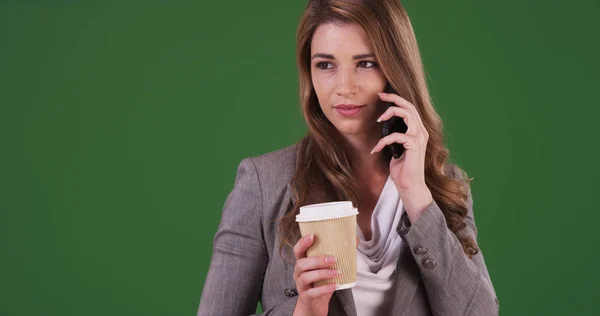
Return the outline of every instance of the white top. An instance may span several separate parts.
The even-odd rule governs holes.
[[[396,187],[392,179],[388,177],[381,194],[372,214],[371,221],[372,238],[367,242],[357,224],[357,234],[359,241],[357,256],[357,279],[356,286],[351,289],[353,295],[358,316],[383,315],[389,314],[390,304],[394,294],[394,278],[397,262],[400,252],[402,240],[396,231],[399,223],[403,206]]]

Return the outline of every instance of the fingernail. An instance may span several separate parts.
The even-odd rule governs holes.
[[[381,122],[382,121],[382,117],[379,117],[377,120],[377,122]]]
[[[328,256],[325,258],[325,262],[328,263],[333,263],[335,262],[335,258],[332,256]]]
[[[373,154],[375,150],[375,148],[373,148],[370,153],[371,154]]]
[[[305,242],[309,242],[312,238],[312,234],[310,234],[304,237]]]
[[[342,272],[338,269],[332,269],[334,270],[329,270],[329,272],[328,273],[333,276],[340,275],[341,273]]]

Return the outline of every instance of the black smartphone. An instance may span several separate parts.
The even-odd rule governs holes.
[[[382,138],[388,135],[396,132],[401,133],[406,133],[408,128],[404,121],[401,117],[394,116],[390,119],[386,120],[382,122]],[[382,150],[387,157],[392,156],[397,159],[403,154],[404,148],[402,144],[394,143],[387,146]],[[387,93],[398,94],[389,83],[388,84],[384,92]],[[385,102],[385,107],[386,111],[390,106],[398,106],[391,102]]]

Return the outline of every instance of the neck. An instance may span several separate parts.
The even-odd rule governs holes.
[[[381,152],[372,154],[370,153],[372,149],[376,145],[380,138],[376,137],[375,138],[362,135],[346,135],[345,138],[349,146],[352,160],[355,166],[356,173],[355,176],[359,179],[387,178],[389,174],[389,164],[384,158]]]

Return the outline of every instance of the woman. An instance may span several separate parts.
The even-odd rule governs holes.
[[[309,3],[298,28],[297,39],[297,58],[300,75],[300,94],[303,113],[309,129],[307,135],[295,145],[260,156],[244,159],[239,165],[234,188],[226,200],[219,228],[214,240],[214,250],[197,315],[253,315],[259,300],[266,315],[497,315],[498,302],[481,252],[476,243],[476,234],[469,183],[462,170],[446,161],[449,154],[444,144],[441,122],[431,103],[414,32],[404,9],[396,0],[322,0]],[[336,259],[327,257],[307,258],[306,251],[314,241],[314,236],[300,236],[295,217],[301,205],[349,199],[358,207],[358,279],[355,288],[335,291],[335,285],[313,287],[312,282],[336,276],[327,268]],[[405,133],[393,133],[381,139],[381,122],[400,116],[409,128]],[[392,158],[386,148],[393,143],[400,143],[405,149],[401,158]],[[398,94],[381,94],[389,83]],[[396,105],[386,109],[385,102],[392,102]]]

